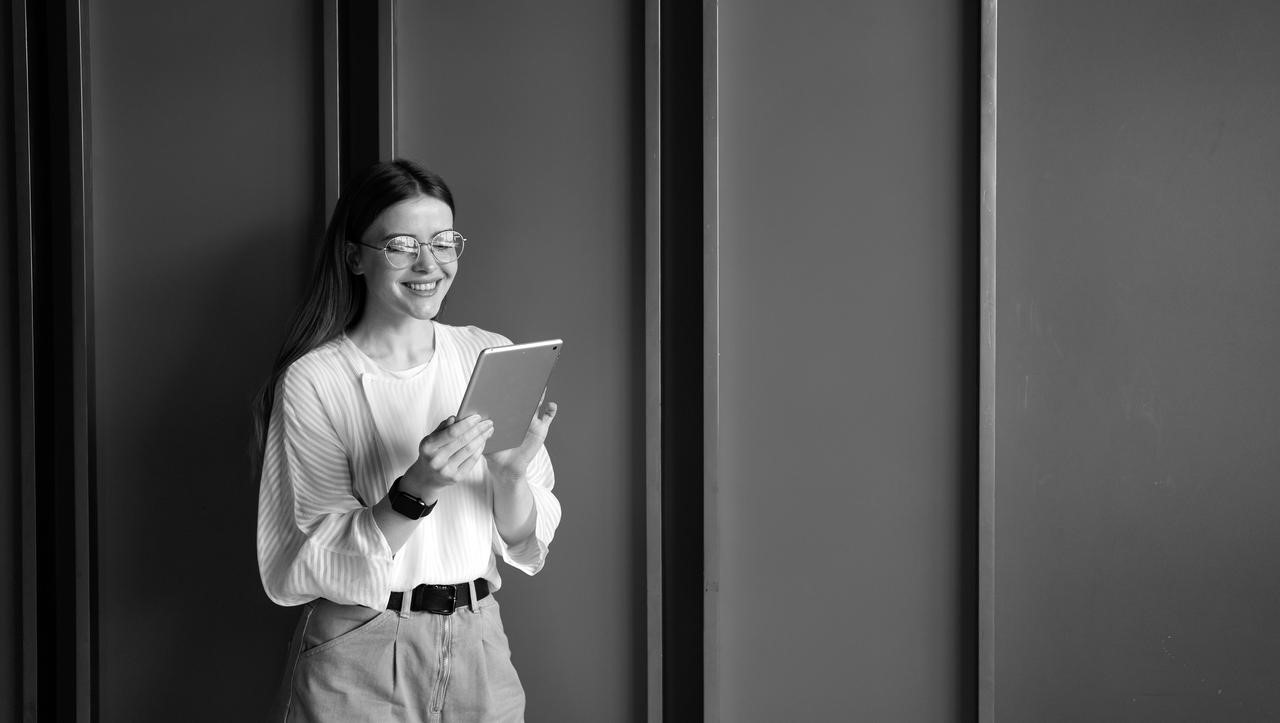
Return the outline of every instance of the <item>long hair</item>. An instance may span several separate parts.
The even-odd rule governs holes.
[[[373,164],[349,182],[337,202],[323,238],[306,296],[295,312],[270,374],[256,396],[253,405],[255,444],[253,462],[255,477],[260,474],[268,428],[280,379],[294,361],[336,337],[360,319],[365,301],[365,279],[351,272],[345,261],[345,243],[358,241],[381,213],[397,203],[423,196],[439,199],[454,210],[454,197],[442,178],[410,161],[398,159]]]

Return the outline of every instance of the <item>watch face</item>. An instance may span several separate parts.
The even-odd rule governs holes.
[[[404,516],[415,520],[420,518],[426,513],[427,505],[423,500],[403,492],[397,491],[392,495],[391,504],[393,509]]]

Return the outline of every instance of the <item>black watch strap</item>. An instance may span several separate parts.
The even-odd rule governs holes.
[[[434,502],[429,505],[423,500],[399,489],[402,477],[396,479],[389,491],[388,495],[391,501],[391,506],[395,511],[411,520],[417,520],[429,514],[438,502]]]

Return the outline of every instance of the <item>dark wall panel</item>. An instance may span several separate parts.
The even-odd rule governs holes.
[[[7,4],[0,12],[0,57],[6,60],[0,73],[0,236],[8,241],[0,244],[0,341],[0,439],[0,516],[0,666],[0,720],[18,719],[20,699],[21,640],[20,623],[22,576],[20,552],[21,534],[20,514],[21,490],[19,471],[20,449],[18,422],[18,388],[19,378],[17,336],[18,295],[15,190],[13,65],[12,12]]]
[[[311,244],[319,232],[320,152],[318,6],[309,2],[112,0],[90,4],[97,367],[101,719],[105,721],[258,719],[277,685],[296,612],[274,607],[261,590],[254,553],[258,482],[249,475],[250,401],[270,365],[309,266]]]
[[[965,641],[973,621],[971,549],[976,411],[964,390],[976,382],[974,328],[976,238],[972,125],[973,31],[957,3],[920,0],[910,2],[754,4],[727,2],[719,6],[719,515],[719,704],[721,721],[835,720],[939,721],[968,719],[972,711],[972,647]]]
[[[1001,4],[999,21],[998,264],[995,508],[995,711],[997,720],[1255,721],[1280,719],[1280,619],[1275,614],[1280,578],[1276,576],[1280,466],[1280,167],[1280,6],[1265,1],[1222,3],[1151,1]]]
[[[583,0],[557,3],[401,2],[398,32],[399,152],[443,174],[458,197],[457,227],[471,240],[441,320],[490,328],[519,341],[562,336],[566,344],[548,394],[562,406],[549,440],[564,516],[545,569],[532,579],[504,568],[503,610],[515,660],[529,696],[529,721],[638,720],[642,716],[644,659],[643,252],[643,7],[637,2]],[[691,263],[697,263],[697,240],[690,239]],[[697,610],[696,591],[689,591],[691,609]]]

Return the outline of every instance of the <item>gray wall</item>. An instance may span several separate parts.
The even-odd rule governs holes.
[[[1124,5],[1020,3],[1001,13],[996,470],[996,712],[999,720],[1257,720],[1279,716],[1275,565],[1280,415],[1277,411],[1280,185],[1280,12],[1270,3],[1145,2]],[[977,296],[966,274],[976,247],[967,128],[966,22],[951,3],[917,0],[850,5],[721,3],[719,28],[720,334],[718,701],[722,720],[953,720],[968,710],[968,506],[973,487],[970,314]],[[317,10],[311,3],[109,1],[91,4],[102,720],[167,720],[178,705],[194,720],[223,720],[262,708],[276,684],[294,613],[271,606],[259,588],[252,546],[257,487],[248,474],[249,406],[305,278],[306,247],[320,230]],[[503,607],[534,720],[633,720],[643,697],[642,137],[637,3],[583,3],[531,8],[490,3],[401,3],[399,149],[442,172],[459,194],[458,226],[474,240],[445,317],[527,339],[563,335],[567,352],[551,387],[564,409],[550,440],[566,514],[547,569],[533,580],[509,573]],[[0,419],[0,465],[12,465],[15,438]],[[0,701],[16,679],[16,659],[0,658]],[[14,634],[12,599],[0,604],[0,645]],[[16,560],[0,544],[0,580],[17,580]]]
[[[548,3],[460,2],[401,2],[397,43],[399,154],[420,161],[446,178],[458,199],[457,227],[471,240],[441,320],[478,325],[522,341],[561,336],[566,344],[548,393],[562,405],[549,440],[564,515],[546,567],[533,579],[508,568],[500,595],[514,659],[527,691],[529,721],[620,721],[641,719],[644,697],[644,384],[642,4],[621,0]]]
[[[835,720],[936,721],[964,719],[969,698],[964,637],[972,621],[960,551],[973,531],[960,525],[974,481],[964,389],[975,381],[966,333],[974,290],[965,278],[976,250],[971,169],[963,120],[975,75],[965,59],[965,22],[955,2],[889,1],[862,3],[719,4],[720,355],[719,494],[719,705],[722,721]]]
[[[0,522],[0,591],[0,677],[0,720],[17,719],[18,713],[22,647],[19,615],[21,610],[20,507],[19,461],[20,451],[17,422],[18,408],[18,353],[16,342],[18,293],[16,279],[17,255],[15,206],[14,201],[13,72],[0,72],[0,237],[11,240],[0,245],[0,338],[7,341],[0,350]],[[13,55],[12,18],[7,6],[0,14],[0,58],[12,59]]]
[[[1270,2],[1147,2],[1001,3],[999,25],[998,269],[995,507],[995,711],[997,720],[1274,720],[1280,717],[1280,620],[1276,613],[1280,450],[1280,186],[1280,6]]]
[[[91,3],[94,258],[96,331],[101,719],[105,721],[174,720],[232,720],[264,710],[279,680],[295,612],[273,606],[261,590],[254,556],[257,482],[249,473],[250,399],[267,372],[306,274],[310,247],[319,230],[320,198],[317,10],[311,2],[112,0]]]

